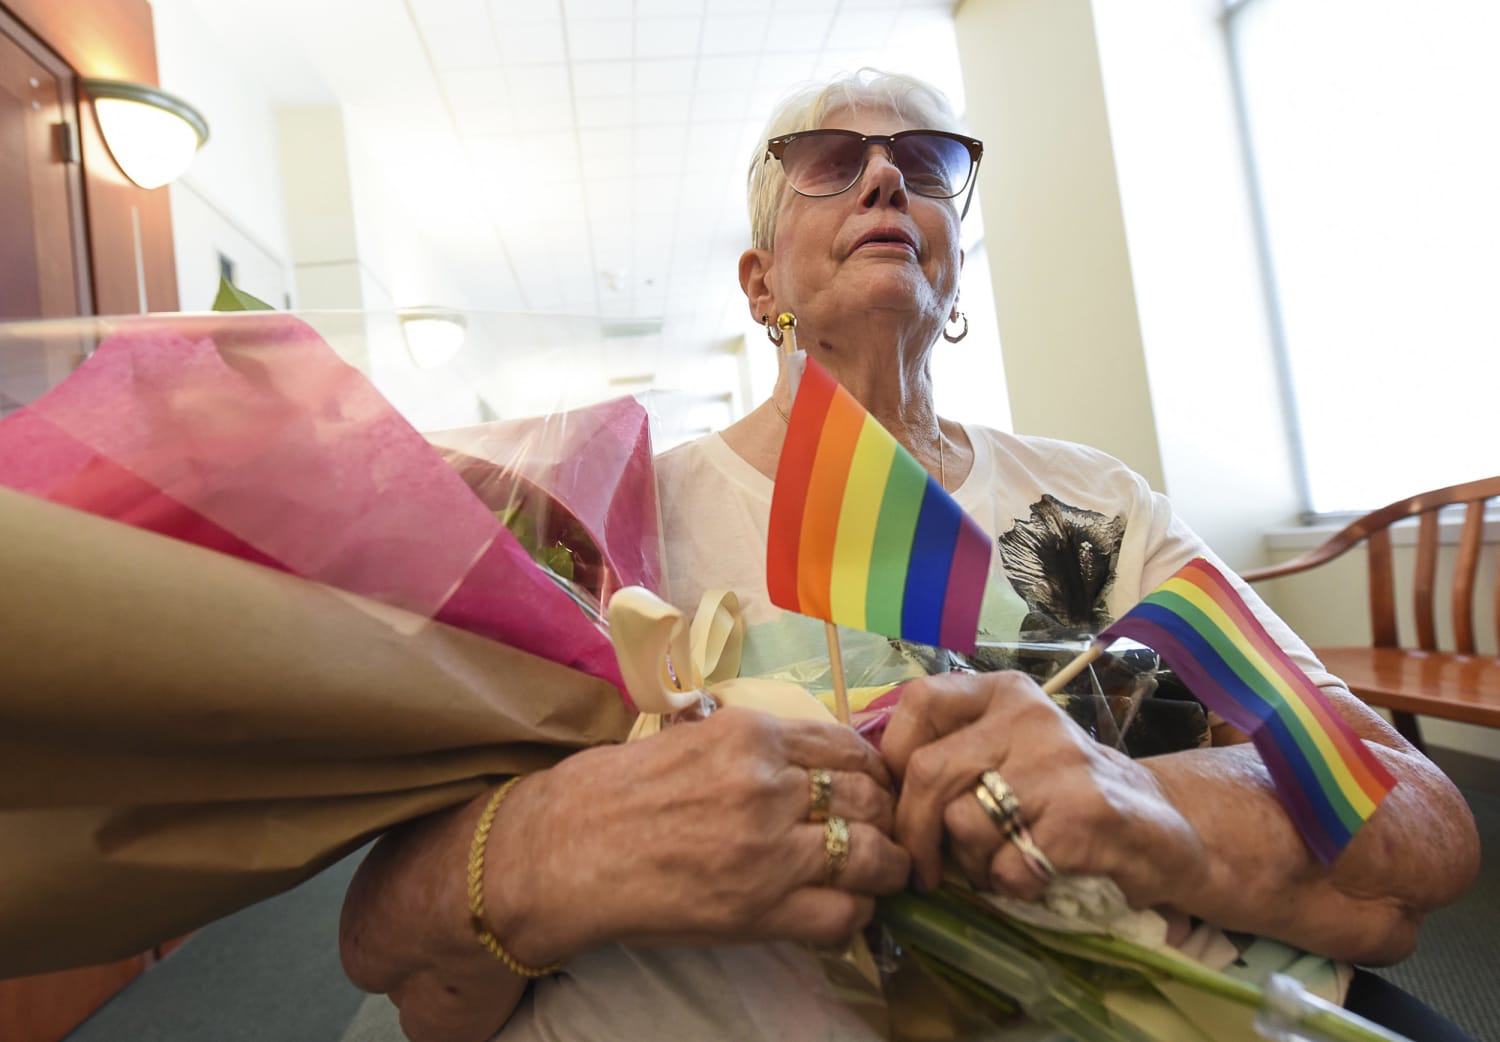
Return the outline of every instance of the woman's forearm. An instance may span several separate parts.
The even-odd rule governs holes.
[[[1470,883],[1478,869],[1478,838],[1469,809],[1449,779],[1350,695],[1330,691],[1331,699],[1399,783],[1332,866],[1324,866],[1313,856],[1279,802],[1267,770],[1249,743],[1176,753],[1141,761],[1154,773],[1168,798],[1196,829],[1209,863],[1197,884],[1177,902],[1179,908],[1225,928],[1260,933],[1339,959],[1378,964],[1402,959],[1415,947],[1418,926],[1426,913],[1457,898]]]
[[[388,994],[399,1010],[402,1029],[412,1042],[481,1042],[492,1037],[511,1015],[525,991],[527,980],[510,972],[479,946],[469,920],[463,874],[472,834],[488,793],[464,806],[432,815],[383,837],[360,866],[346,894],[340,928],[340,949],[346,975],[364,991]]]

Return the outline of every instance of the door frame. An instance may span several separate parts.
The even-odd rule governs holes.
[[[92,260],[89,252],[88,215],[83,181],[79,77],[75,71],[22,23],[16,20],[4,7],[0,7],[0,31],[55,77],[59,84],[59,96],[71,141],[66,145],[72,155],[64,160],[69,209],[69,221],[78,316],[90,316],[96,314],[91,272]],[[65,147],[54,139],[53,148]]]

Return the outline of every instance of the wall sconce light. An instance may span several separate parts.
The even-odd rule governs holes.
[[[154,189],[179,177],[189,166],[197,150],[208,140],[209,128],[203,115],[182,99],[150,85],[114,80],[85,78],[81,81],[83,89],[91,97],[103,137],[118,166],[132,182],[144,189]]]
[[[415,307],[398,310],[398,315],[409,356],[416,367],[427,369],[436,368],[450,361],[462,348],[466,335],[467,321],[462,313],[449,309],[437,307]]]

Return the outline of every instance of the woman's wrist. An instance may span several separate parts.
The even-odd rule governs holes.
[[[575,884],[566,871],[566,859],[559,856],[560,825],[567,817],[566,800],[558,798],[552,770],[522,777],[499,804],[484,844],[482,885],[483,925],[515,961],[527,967],[550,967],[599,944],[596,925],[578,913],[585,903],[571,896]]]

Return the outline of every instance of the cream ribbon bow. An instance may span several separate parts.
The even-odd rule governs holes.
[[[643,587],[633,586],[615,591],[608,608],[610,635],[628,694],[641,713],[628,740],[645,737],[660,731],[664,718],[701,705],[705,697],[718,707],[738,706],[760,710],[784,718],[802,718],[834,721],[833,714],[812,694],[790,682],[738,677],[745,630],[737,595],[724,588],[705,592],[689,627],[683,612]]]

